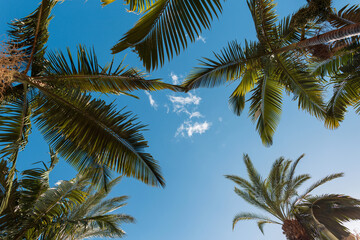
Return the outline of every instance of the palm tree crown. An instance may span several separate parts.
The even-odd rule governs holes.
[[[5,43],[1,53],[0,77],[2,77],[0,115],[0,138],[1,146],[0,155],[13,163],[12,169],[9,179],[10,184],[15,168],[18,152],[25,147],[33,124],[35,124],[51,147],[63,157],[81,173],[86,174],[89,169],[93,169],[93,184],[104,184],[109,181],[109,174],[112,170],[127,176],[132,176],[148,184],[163,187],[165,183],[156,160],[144,150],[149,146],[142,133],[144,127],[131,112],[117,110],[115,105],[94,97],[89,93],[94,92],[110,94],[124,94],[130,96],[137,97],[129,93],[135,90],[144,90],[153,91],[163,89],[169,89],[175,91],[181,91],[180,87],[164,83],[158,80],[146,80],[143,72],[133,68],[128,68],[121,63],[117,66],[113,61],[103,66],[99,64],[94,50],[89,50],[80,44],[75,58],[68,48],[66,53],[59,51],[47,51],[46,43],[49,36],[47,28],[52,17],[51,12],[58,0],[42,0],[38,8],[28,16],[11,22],[11,28],[8,33],[10,39]],[[4,208],[4,203],[0,210]]]
[[[226,178],[231,180],[237,184],[234,192],[247,202],[272,215],[275,219],[262,215],[251,213],[241,213],[235,216],[233,222],[233,228],[240,220],[257,220],[259,228],[263,233],[263,225],[269,223],[280,224],[287,238],[295,240],[306,239],[317,239],[322,236],[333,234],[338,231],[345,235],[349,234],[339,222],[360,218],[360,210],[359,205],[360,201],[349,197],[338,195],[326,195],[313,198],[310,194],[313,190],[325,183],[332,180],[343,176],[343,173],[332,174],[314,183],[301,195],[298,191],[299,187],[311,177],[307,174],[295,175],[295,170],[303,155],[294,162],[280,158],[275,161],[267,177],[263,179],[254,167],[248,155],[244,155],[244,162],[247,169],[249,180],[233,175],[226,175]],[[339,208],[329,213],[329,210],[335,207]],[[357,211],[357,214],[351,214],[350,211]]]
[[[36,168],[23,171],[21,179],[15,178],[12,187],[10,197],[11,201],[0,217],[0,233],[1,239],[32,239],[36,240],[61,239],[82,239],[94,237],[122,237],[126,234],[120,227],[122,223],[130,223],[135,221],[130,215],[111,213],[125,205],[126,196],[122,196],[106,199],[111,189],[120,181],[121,177],[116,178],[107,184],[108,189],[101,189],[97,190],[91,183],[89,176],[77,175],[76,178],[66,181],[59,181],[54,187],[50,187],[49,180],[49,174],[53,170],[58,159],[54,153],[52,153],[50,167],[44,164],[44,168]],[[0,170],[3,174],[0,182],[2,189],[6,189],[7,186],[6,182],[10,172],[5,160],[0,162]],[[3,190],[0,195],[1,201],[5,197],[6,193]]]

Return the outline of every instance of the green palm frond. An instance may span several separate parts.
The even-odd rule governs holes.
[[[18,98],[8,101],[0,105],[0,140],[2,149],[0,151],[1,158],[8,157],[13,154],[14,154],[20,150],[24,149],[28,141],[28,136],[30,133],[31,128],[30,115],[30,104],[27,92],[23,90],[22,95],[18,96]]]
[[[330,128],[337,128],[344,117],[348,107],[354,105],[356,109],[356,104],[360,101],[359,94],[360,87],[359,80],[359,72],[358,67],[359,61],[359,57],[356,53],[352,59],[352,60],[341,66],[337,73],[333,75],[330,81],[334,91],[332,96],[328,103],[327,108],[325,123],[326,126]]]
[[[16,98],[11,101],[9,101],[4,104],[0,105],[0,141],[3,148],[0,151],[0,156],[3,158],[7,158],[12,165],[7,178],[6,188],[7,190],[4,198],[1,198],[0,213],[4,211],[7,207],[10,196],[12,189],[13,180],[15,173],[19,150],[20,151],[24,149],[28,141],[28,136],[31,130],[30,113],[29,101],[27,97],[27,88],[25,87],[23,94],[23,96],[19,96],[18,100]]]
[[[156,1],[157,0],[125,0],[125,2],[129,7],[129,11],[133,11],[135,12],[142,13],[149,9]]]
[[[298,107],[307,111],[312,115],[323,120],[324,116],[324,105],[322,97],[323,93],[323,88],[317,79],[308,72],[307,66],[291,58],[289,54],[284,53],[281,55],[277,55],[276,59],[278,63],[276,72],[279,77],[280,81],[284,83],[293,93],[294,97],[298,99]]]
[[[295,221],[310,231],[314,231],[316,227],[309,217],[308,207],[305,206],[312,197],[308,194],[315,188],[329,181],[342,176],[342,174],[333,174],[328,176],[313,184],[304,194],[299,196],[298,190],[303,183],[311,178],[308,174],[302,174],[295,176],[295,170],[303,155],[294,161],[286,160],[282,157],[278,159],[274,162],[270,171],[266,178],[262,178],[254,167],[249,157],[244,154],[244,160],[250,180],[246,180],[241,177],[233,175],[224,176],[237,184],[234,190],[236,194],[248,203],[270,214],[279,221],[278,224]],[[263,224],[271,222],[275,222],[269,218],[250,213],[244,213],[236,216],[233,222],[233,227],[239,220],[258,220],[258,226],[262,232]],[[317,236],[315,231],[312,235]],[[337,216],[330,216],[335,218]]]
[[[281,113],[282,99],[282,95],[283,87],[276,81],[272,77],[272,73],[264,72],[263,74],[257,82],[257,86],[253,91],[252,97],[250,98],[251,104],[249,114],[252,117],[253,121],[257,121],[256,129],[259,133],[263,143],[268,146],[272,144],[272,138],[274,134],[278,124],[280,117]]]
[[[348,107],[360,101],[359,90],[360,89],[359,82],[359,76],[349,76],[342,78],[337,78],[333,81],[337,81],[334,85],[334,91],[333,95],[328,103],[327,108],[325,123],[326,126],[333,129],[338,127],[343,120]]]
[[[200,67],[194,68],[183,84],[183,86],[188,90],[200,87],[212,87],[239,79],[247,69],[251,71],[256,68],[254,67],[259,65],[259,61],[260,57],[266,55],[258,44],[254,42],[245,42],[245,46],[241,47],[236,41],[232,41],[219,54],[215,54],[215,60],[206,58],[200,63],[205,67]],[[254,84],[249,77],[249,81],[244,86],[245,89],[251,89],[251,86]],[[251,75],[256,74],[253,71]]]
[[[80,45],[78,47],[76,60],[72,55],[68,47],[66,55],[60,51],[57,51],[48,53],[48,61],[46,65],[45,73],[40,77],[33,78],[33,80],[41,82],[57,88],[61,88],[70,89],[74,88],[83,91],[87,91],[117,94],[123,94],[126,92],[137,90],[144,90],[151,91],[167,89],[174,91],[182,91],[181,87],[165,83],[158,80],[145,80],[145,73],[133,68],[129,68],[123,65],[123,60],[118,66],[114,66],[114,59],[103,67],[99,65],[94,49],[89,50]]]
[[[43,228],[51,224],[54,218],[59,218],[67,209],[71,209],[74,205],[79,204],[86,199],[86,194],[77,187],[80,185],[85,183],[80,179],[76,179],[69,181],[63,181],[55,188],[49,188],[42,194],[38,197],[31,207],[28,212],[27,221],[22,222],[21,226],[18,231],[14,237],[16,240],[20,239],[30,231],[31,235],[36,238],[41,235],[44,230]]]
[[[52,148],[62,156],[82,173],[86,173],[86,167],[93,165],[95,167],[100,164],[106,166],[110,169],[127,176],[131,176],[151,185],[159,185],[164,186],[164,181],[157,163],[150,154],[143,152],[148,145],[140,131],[143,130],[144,126],[135,122],[137,118],[131,117],[130,113],[123,113],[115,110],[114,104],[106,104],[104,101],[92,99],[90,95],[83,94],[77,91],[59,92],[55,92],[30,81],[28,83],[37,87],[41,92],[37,99],[37,107],[34,113],[37,124]]]
[[[231,95],[230,94],[229,100],[229,104],[231,108],[236,115],[240,116],[241,113],[245,106],[245,95],[253,89],[257,81],[258,77],[257,72],[250,69],[247,69],[243,75],[240,83]]]
[[[276,29],[277,16],[275,12],[275,4],[273,0],[248,0],[247,3],[253,18],[258,38],[262,45],[269,47],[271,51],[272,43],[277,40],[275,33]]]
[[[275,221],[265,216],[260,215],[251,213],[240,213],[235,216],[233,220],[233,230],[236,224],[236,223],[242,220],[260,220],[262,222],[267,223],[282,224],[280,223]],[[259,227],[261,231],[264,232],[261,229],[263,229]]]
[[[216,17],[222,9],[220,0],[157,0],[151,7],[147,9],[146,13],[136,24],[132,29],[128,31],[125,35],[112,49],[112,53],[117,53],[122,51],[127,48],[132,47],[136,51],[143,62],[147,70],[155,69],[158,65],[162,66],[165,62],[166,58],[170,60],[174,55],[178,55],[182,49],[186,48],[187,44],[187,36],[193,43],[201,33],[203,29],[209,29],[211,20]]]
[[[313,190],[326,183],[337,178],[343,177],[344,174],[342,173],[335,173],[337,174],[332,174],[325,177],[319,180],[310,186],[303,194],[298,197],[295,203],[304,200]]]
[[[11,43],[23,49],[25,53],[30,59],[26,60],[28,66],[32,65],[31,71],[31,75],[35,76],[40,73],[43,69],[43,62],[45,51],[46,45],[49,35],[48,30],[48,26],[51,19],[51,11],[58,1],[56,0],[42,0],[40,6],[32,13],[26,17],[13,21],[10,25],[11,28],[8,33],[11,39]]]

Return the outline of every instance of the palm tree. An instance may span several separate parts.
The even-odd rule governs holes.
[[[232,42],[219,54],[215,54],[215,60],[209,59],[202,61],[202,67],[195,68],[187,78],[183,86],[189,90],[200,87],[212,87],[242,79],[230,97],[229,102],[235,114],[240,115],[245,106],[246,94],[251,92],[249,114],[253,121],[257,121],[256,129],[265,145],[272,145],[272,139],[280,119],[283,92],[290,93],[298,100],[298,107],[321,119],[325,119],[325,106],[322,95],[324,87],[321,78],[313,73],[309,64],[319,60],[327,50],[327,58],[334,58],[338,59],[340,54],[348,53],[347,49],[351,44],[341,47],[335,43],[331,48],[324,43],[334,42],[339,43],[344,43],[346,38],[359,34],[359,23],[348,24],[340,28],[313,37],[314,24],[318,26],[317,20],[308,22],[304,25],[294,26],[295,19],[299,16],[288,17],[277,24],[277,16],[274,10],[275,5],[273,0],[249,0],[248,5],[256,27],[258,42],[245,42],[243,47],[236,42]]]
[[[163,65],[166,59],[171,60],[174,55],[178,55],[181,51],[187,47],[188,39],[193,43],[203,30],[211,28],[211,21],[222,12],[222,3],[226,1],[216,0],[152,0],[127,0],[126,2],[129,6],[129,10],[144,14],[131,30],[129,30],[124,36],[112,49],[113,53],[118,53],[129,47],[134,48],[143,62],[148,71]],[[340,16],[331,8],[331,0],[307,0],[307,5],[300,9],[294,16],[291,26],[296,27],[303,26],[315,19],[322,21],[328,20],[339,24],[336,33],[325,34],[325,38],[322,42],[332,41],[334,37],[338,40],[341,38],[346,38],[352,35],[356,35],[360,34],[359,21],[350,21],[348,18]],[[352,25],[351,28],[339,29],[342,24]],[[116,0],[102,0],[104,6]],[[317,41],[316,45],[320,44]]]
[[[253,90],[249,115],[254,121],[258,120],[257,129],[265,145],[271,145],[273,135],[276,129],[280,118],[282,98],[282,92],[292,93],[299,103],[299,107],[307,111],[321,120],[325,119],[325,104],[322,98],[322,92],[324,87],[321,80],[314,76],[308,65],[315,61],[326,60],[322,67],[331,65],[329,58],[336,59],[339,65],[339,56],[344,55],[344,44],[349,38],[360,34],[360,22],[355,11],[350,11],[337,12],[331,8],[331,0],[308,0],[306,5],[291,17],[286,18],[278,24],[274,8],[274,0],[249,0],[248,4],[251,11],[256,28],[259,42],[245,42],[245,46],[241,46],[236,42],[232,42],[212,59],[205,58],[202,62],[203,67],[195,68],[187,79],[183,86],[189,90],[199,87],[211,87],[243,78],[243,83],[238,86],[230,97],[229,102],[235,113],[239,115],[245,106],[245,94]],[[192,42],[205,29],[209,28],[212,18],[222,11],[222,1],[216,0],[177,1],[163,0],[154,1],[146,0],[130,0],[126,2],[131,5],[130,10],[146,14],[124,36],[112,49],[113,53],[118,53],[130,47],[136,51],[148,71],[164,64],[166,58],[169,60],[187,46],[188,36]],[[320,27],[325,21],[330,22],[333,27],[330,31]],[[357,8],[353,6],[346,10]]]
[[[306,174],[295,176],[295,170],[303,155],[299,157],[296,161],[287,160],[280,158],[275,161],[267,177],[263,179],[254,167],[248,155],[244,155],[244,162],[247,169],[249,180],[235,175],[226,175],[225,177],[236,183],[235,193],[247,202],[272,215],[275,219],[265,216],[248,212],[238,214],[234,217],[233,224],[233,229],[237,222],[243,220],[257,220],[259,229],[263,232],[263,226],[267,223],[272,223],[282,225],[283,232],[289,240],[329,239],[327,237],[334,235],[338,237],[338,231],[342,237],[349,235],[346,228],[341,225],[341,222],[360,218],[360,201],[346,196],[336,195],[327,195],[314,197],[310,195],[313,190],[325,183],[332,180],[343,176],[343,173],[332,174],[325,177],[311,185],[303,194],[298,194],[298,188],[306,181],[310,179],[310,175]]]
[[[165,186],[158,163],[150,154],[145,152],[148,145],[142,134],[144,127],[131,112],[119,111],[113,103],[109,104],[102,100],[93,97],[90,93],[95,92],[109,94],[123,94],[136,97],[128,92],[136,90],[144,90],[153,91],[163,89],[178,91],[182,88],[154,80],[145,80],[145,74],[137,69],[124,67],[122,61],[117,67],[113,61],[101,67],[98,62],[94,50],[89,50],[80,45],[77,52],[77,57],[73,56],[68,48],[66,55],[60,51],[47,52],[46,43],[49,36],[47,28],[52,17],[51,12],[58,0],[42,0],[38,8],[28,16],[10,23],[9,40],[2,44],[0,74],[2,81],[1,85],[0,126],[1,157],[6,158],[13,164],[8,179],[9,190],[14,175],[18,152],[25,147],[34,122],[51,147],[63,157],[81,173],[86,174],[89,168],[95,170],[92,181],[97,184],[105,184],[109,179],[109,171],[112,170],[124,175],[134,177],[148,184]],[[6,202],[3,202],[0,211],[5,208]]]
[[[5,211],[0,215],[0,233],[1,239],[68,239],[82,239],[94,237],[123,237],[126,233],[119,227],[123,223],[130,223],[135,221],[131,216],[112,212],[124,206],[127,196],[123,196],[107,199],[105,199],[112,188],[120,181],[121,177],[116,178],[107,184],[108,190],[102,189],[96,190],[90,180],[88,176],[79,175],[75,178],[67,181],[59,181],[54,187],[50,187],[49,180],[49,175],[58,160],[55,154],[51,154],[52,161],[48,168],[44,163],[44,168],[37,168],[25,170],[22,174],[22,179],[16,178],[12,187],[13,189],[10,196],[12,200]],[[3,174],[2,177],[8,177],[10,172],[5,160],[0,162],[0,169]],[[1,179],[1,185],[2,189],[6,189],[6,181]],[[2,199],[6,194],[2,190],[0,197]]]

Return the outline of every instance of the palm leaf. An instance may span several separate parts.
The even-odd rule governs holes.
[[[1,199],[0,213],[6,209],[10,196],[12,190],[13,180],[15,174],[17,158],[18,158],[18,152],[24,149],[28,141],[28,136],[31,130],[30,115],[29,101],[27,97],[27,88],[25,87],[24,95],[19,98],[9,102],[0,106],[0,140],[2,143],[3,149],[0,150],[0,154],[2,158],[7,157],[12,166],[10,170],[7,178],[6,191],[5,197]]]
[[[248,0],[247,3],[253,18],[258,38],[261,44],[265,46],[270,47],[271,51],[272,44],[277,40],[277,37],[274,33],[276,30],[275,24],[277,20],[277,16],[274,9],[275,7],[273,0]]]
[[[352,5],[347,4],[337,12],[333,12],[329,17],[329,21],[333,27],[334,26],[336,28],[340,28],[349,25],[349,24],[360,23],[360,9],[359,5]]]
[[[278,124],[280,118],[282,101],[282,93],[283,87],[276,81],[272,77],[272,73],[266,73],[257,81],[257,87],[253,91],[252,97],[250,98],[251,102],[249,113],[253,120],[257,122],[256,128],[259,133],[263,143],[268,146],[272,144],[272,138],[274,134]]]
[[[259,214],[247,213],[240,213],[235,216],[233,220],[233,230],[236,224],[236,223],[242,220],[258,220],[263,221],[267,223],[282,224],[280,223],[275,221],[265,216],[257,215]],[[260,229],[261,231],[261,228]]]
[[[193,43],[201,33],[203,29],[210,29],[210,22],[214,16],[218,16],[222,9],[220,0],[158,0],[147,10],[145,15],[140,19],[132,29],[128,31],[125,35],[112,49],[113,53],[118,53],[129,47],[133,47],[143,62],[147,70],[155,69],[159,65],[163,65],[166,58],[170,60],[175,54],[178,55],[182,49],[186,48],[187,44],[187,35]]]
[[[332,174],[325,177],[319,180],[310,186],[303,194],[298,197],[295,203],[297,203],[303,200],[316,188],[334,179],[341,177],[343,177],[344,174],[342,173],[335,173],[337,174]]]
[[[153,5],[156,1],[157,0],[125,0],[126,3],[129,7],[129,11],[133,11],[135,12],[142,13],[149,9],[149,7]]]
[[[22,48],[27,56],[29,56],[29,59],[27,59],[27,68],[25,71],[29,70],[30,65],[32,66],[31,71],[31,75],[35,76],[40,73],[43,69],[43,62],[45,51],[45,46],[48,39],[49,35],[47,28],[49,23],[52,18],[50,15],[51,11],[58,1],[56,0],[42,0],[40,6],[32,13],[26,17],[18,20],[13,21],[10,25],[11,28],[8,33],[11,39],[11,43]]]
[[[68,47],[67,52],[67,56],[60,51],[56,51],[48,53],[48,59],[45,72],[42,76],[33,78],[33,80],[38,81],[56,88],[61,88],[70,89],[74,88],[83,91],[87,91],[117,94],[123,94],[129,91],[140,90],[154,91],[157,90],[169,89],[175,91],[182,91],[181,87],[165,83],[158,80],[144,80],[145,74],[133,68],[129,68],[123,65],[123,60],[116,68],[114,65],[114,59],[103,67],[99,65],[94,49],[89,50],[79,44],[77,52],[77,57],[75,60]]]
[[[182,85],[188,90],[200,87],[214,87],[227,82],[239,79],[248,68],[250,71],[254,69],[254,66],[258,66],[260,57],[264,55],[262,50],[259,44],[252,42],[245,42],[244,49],[235,41],[231,41],[219,54],[215,54],[216,61],[206,58],[200,63],[205,67],[198,67],[193,70]],[[244,84],[245,89],[251,88],[251,80],[248,84]]]
[[[132,176],[148,184],[155,185],[164,185],[164,180],[160,173],[159,167],[157,163],[150,154],[143,152],[147,145],[147,143],[140,132],[145,126],[135,123],[136,118],[131,118],[130,113],[122,113],[115,110],[113,104],[106,104],[101,100],[94,100],[88,95],[82,94],[76,91],[69,91],[66,93],[58,92],[54,92],[35,83],[28,81],[28,83],[37,87],[41,92],[37,100],[37,108],[34,113],[38,125],[45,138],[53,148],[73,165],[82,173],[86,173],[86,167],[95,164],[95,166],[100,164],[127,176]]]
[[[288,53],[284,53],[280,55],[276,55],[278,69],[276,70],[280,80],[283,84],[289,87],[295,96],[295,98],[298,98],[298,107],[307,111],[312,115],[323,120],[324,116],[324,105],[322,97],[322,87],[319,83],[318,79],[310,75],[310,73],[306,70],[306,66],[299,62],[295,59],[291,57]]]

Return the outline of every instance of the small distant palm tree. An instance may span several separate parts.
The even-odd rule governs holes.
[[[11,240],[18,239],[39,240],[82,239],[94,237],[107,237],[116,238],[123,237],[126,233],[119,227],[123,223],[130,223],[135,221],[131,216],[112,212],[124,206],[127,196],[123,196],[106,199],[111,189],[120,181],[121,177],[116,178],[107,184],[108,189],[95,189],[90,180],[89,177],[80,175],[73,179],[66,181],[59,181],[54,187],[50,187],[49,180],[49,175],[58,160],[55,154],[52,154],[52,160],[49,168],[44,164],[45,168],[37,168],[25,170],[21,175],[23,175],[20,179],[15,178],[10,197],[10,201],[6,209],[0,216],[0,238]],[[0,165],[1,176],[0,183],[3,191],[0,194],[0,199],[5,198],[6,178],[10,172],[6,162],[1,160]]]
[[[343,173],[332,174],[314,183],[302,194],[298,194],[298,188],[306,181],[310,179],[309,174],[302,174],[295,177],[295,169],[303,155],[294,162],[280,158],[275,161],[271,169],[269,174],[265,179],[261,177],[254,167],[248,155],[244,155],[244,161],[248,172],[249,180],[233,175],[226,175],[226,177],[236,183],[235,193],[247,202],[272,215],[275,219],[265,216],[253,213],[241,213],[235,216],[233,222],[233,229],[237,222],[243,220],[257,220],[259,229],[263,232],[263,226],[267,223],[272,223],[282,225],[282,229],[288,240],[298,240],[327,239],[334,236],[342,238],[350,234],[345,227],[341,225],[341,222],[360,218],[360,201],[346,196],[338,195],[328,195],[313,197],[310,194],[314,189],[329,181],[343,176]]]

